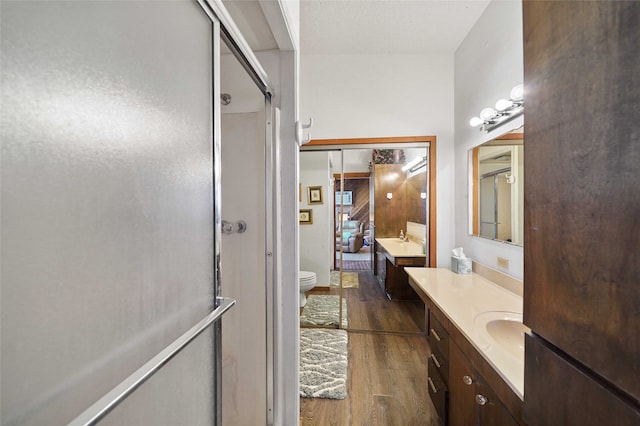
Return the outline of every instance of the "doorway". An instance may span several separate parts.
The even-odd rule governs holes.
[[[301,197],[301,208],[312,208],[316,224],[316,216],[321,224],[313,232],[311,226],[300,224],[300,259],[301,269],[316,267],[324,274],[333,275],[332,286],[320,280],[310,294],[339,295],[346,319],[341,322],[341,328],[352,330],[420,333],[424,332],[424,307],[417,301],[390,301],[381,289],[375,273],[374,246],[377,231],[376,208],[384,238],[389,228],[406,230],[407,218],[398,216],[391,226],[381,217],[395,215],[386,211],[382,202],[376,207],[376,169],[380,179],[383,168],[377,166],[384,162],[397,164],[398,171],[417,157],[425,161],[410,173],[417,174],[419,168],[427,186],[414,194],[418,200],[416,210],[422,204],[423,217],[411,217],[417,222],[422,222],[423,239],[435,248],[435,232],[430,235],[429,230],[435,228],[435,187],[435,165],[427,162],[435,160],[435,137],[424,137],[417,140],[389,142],[388,137],[378,145],[376,139],[365,139],[363,144],[352,143],[337,145],[332,141],[312,142],[302,148],[300,155],[301,194],[306,191],[308,186],[322,184],[317,179],[324,177],[327,182],[324,189],[329,206],[314,206],[306,204],[305,197]],[[311,157],[321,158],[320,165],[325,168],[310,181],[305,166]],[[403,178],[395,195],[397,200],[404,197],[408,185],[406,171],[397,174]],[[403,153],[395,162],[386,157],[389,152]],[[435,262],[435,249],[426,258]],[[330,248],[328,253],[319,246],[320,241]],[[404,212],[410,208],[395,209]],[[339,327],[337,321],[331,327]]]

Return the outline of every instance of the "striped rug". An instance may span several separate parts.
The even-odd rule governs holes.
[[[348,336],[345,330],[300,329],[300,393],[301,397],[318,398],[344,399],[346,395],[347,361],[347,350]]]

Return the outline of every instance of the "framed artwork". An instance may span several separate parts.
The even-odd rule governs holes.
[[[312,186],[308,187],[308,204],[323,204],[322,191],[322,186]]]
[[[312,214],[312,210],[310,209],[300,209],[299,214],[299,223],[302,224],[312,224],[313,220]]]
[[[352,205],[352,191],[345,191],[343,192],[337,191],[335,192],[336,198],[336,205],[348,205],[348,206]]]

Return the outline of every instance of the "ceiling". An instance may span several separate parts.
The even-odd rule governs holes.
[[[300,23],[301,43],[300,50],[302,54],[332,54],[453,53],[464,39],[490,1],[488,0],[300,0]]]
[[[300,0],[300,53],[305,54],[333,54],[454,53],[487,6],[490,0]],[[254,51],[277,50],[277,44],[267,24],[258,0],[222,0],[225,6]]]

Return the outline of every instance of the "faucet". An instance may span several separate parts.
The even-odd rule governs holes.
[[[403,241],[406,241],[405,234],[404,236],[403,230],[400,230],[400,234],[399,239]]]

